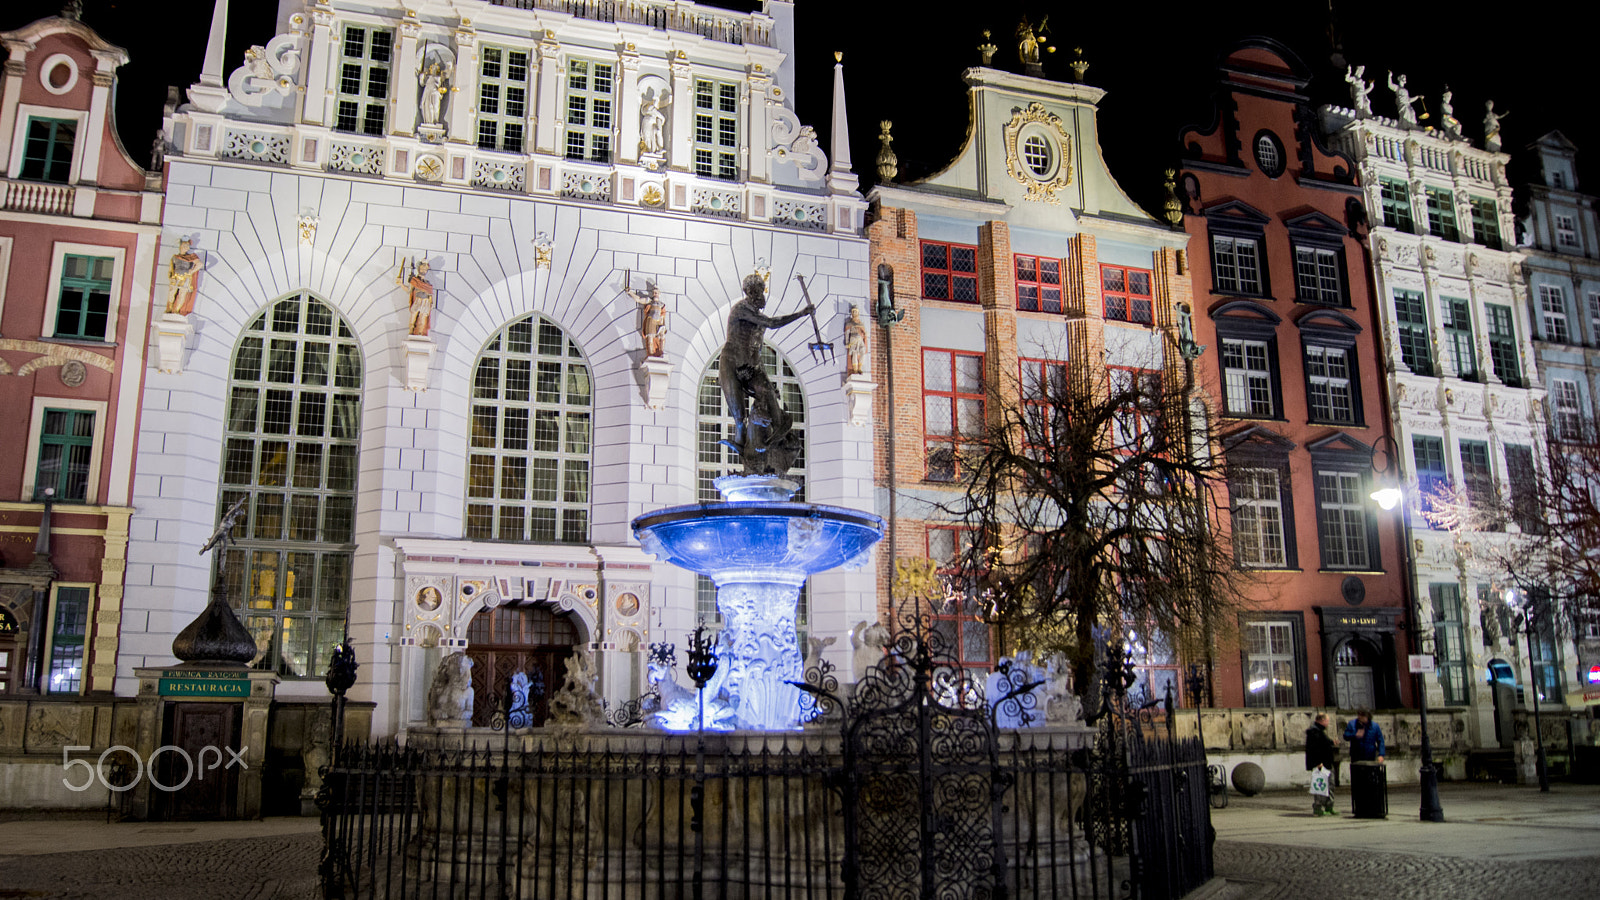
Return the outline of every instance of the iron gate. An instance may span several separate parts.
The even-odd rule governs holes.
[[[938,635],[912,627],[857,686],[849,704],[835,693],[825,668],[805,685],[821,717],[803,732],[782,735],[664,734],[622,728],[594,734],[534,730],[519,734],[468,732],[434,744],[345,746],[327,772],[322,793],[325,897],[481,897],[562,900],[1038,900],[1045,898],[1177,898],[1211,877],[1205,757],[1196,741],[1175,741],[1163,709],[1129,709],[1125,691],[1126,655],[1109,652],[1102,703],[1090,715],[1096,730],[996,729],[982,685],[943,652]],[[1020,668],[1003,672],[1001,704],[1014,703],[1026,721],[1032,683]]]

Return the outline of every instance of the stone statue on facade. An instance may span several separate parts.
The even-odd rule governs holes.
[[[168,297],[165,309],[166,314],[186,316],[193,310],[196,277],[200,269],[200,257],[191,250],[191,239],[180,237],[178,251],[169,259],[168,288]]]
[[[719,385],[734,426],[733,439],[725,443],[740,454],[746,475],[784,475],[800,451],[800,438],[793,431],[791,418],[766,372],[761,360],[765,330],[784,326],[813,312],[815,308],[809,302],[800,311],[777,317],[769,317],[763,312],[766,301],[766,282],[760,274],[750,274],[742,282],[744,295],[730,310],[727,326],[727,338],[720,358]]]
[[[443,102],[450,89],[450,72],[442,62],[436,61],[419,66],[418,75],[420,86],[420,116],[422,125],[436,127],[442,125]]]
[[[441,660],[429,689],[427,697],[428,720],[430,725],[441,726],[464,726],[471,722],[474,704],[474,690],[471,684],[471,670],[474,662],[462,652],[458,651],[448,655]]]
[[[563,686],[552,697],[549,703],[549,722],[560,725],[589,727],[604,723],[604,709],[596,689],[598,674],[594,654],[586,648],[580,648],[568,659]]]
[[[1484,148],[1491,152],[1497,152],[1501,150],[1502,144],[1500,138],[1501,130],[1500,121],[1510,113],[1495,111],[1494,101],[1488,100],[1485,105],[1486,109],[1483,121],[1484,129]]]
[[[1364,65],[1352,67],[1348,67],[1343,79],[1350,85],[1352,104],[1357,113],[1362,116],[1370,116],[1372,112],[1370,94],[1376,85],[1364,78],[1365,69]]]
[[[671,102],[664,88],[654,88],[645,94],[640,103],[640,152],[648,154],[658,154],[664,151],[666,118],[665,109]]]
[[[1461,137],[1460,122],[1453,114],[1453,93],[1446,84],[1440,98],[1440,125],[1445,134],[1453,139]]]
[[[843,341],[846,355],[846,375],[864,375],[868,362],[868,332],[862,320],[860,307],[852,305],[844,329]]]
[[[1398,117],[1404,123],[1410,125],[1417,125],[1417,115],[1413,106],[1421,99],[1412,96],[1407,86],[1407,77],[1403,74],[1398,76],[1398,82],[1394,73],[1391,70],[1388,74],[1388,87],[1394,93]]]
[[[426,277],[432,266],[426,259],[421,259],[412,264],[404,259],[396,276],[396,284],[405,287],[408,293],[408,305],[409,309],[408,328],[410,334],[416,336],[428,336],[431,326],[431,316],[435,306],[435,287]]]
[[[658,286],[652,281],[647,281],[645,289],[639,292],[625,285],[623,292],[642,308],[639,329],[646,355],[652,358],[665,358],[664,340],[667,323],[667,313],[664,301],[660,297]]]

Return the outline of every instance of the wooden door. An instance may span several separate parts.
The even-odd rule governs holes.
[[[158,782],[152,782],[152,796],[160,798],[152,805],[168,819],[220,819],[233,817],[238,765],[228,766],[229,750],[240,751],[238,741],[242,704],[233,703],[170,702],[166,743],[180,748],[183,752],[168,750],[157,755],[153,765]],[[184,781],[193,761],[192,777]],[[165,790],[161,786],[175,787],[182,784],[177,790]]]
[[[533,726],[542,725],[548,717],[548,699],[563,683],[568,660],[578,639],[577,631],[568,615],[557,615],[539,605],[519,604],[484,610],[476,615],[469,627],[467,656],[474,662],[471,676],[474,693],[473,726],[487,727],[498,702],[503,699],[515,673],[525,671],[533,682],[543,681],[543,696],[530,695],[528,712]]]

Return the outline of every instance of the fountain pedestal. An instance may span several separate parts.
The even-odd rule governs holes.
[[[803,680],[803,661],[794,627],[799,590],[809,575],[839,567],[854,568],[866,563],[873,545],[882,539],[884,524],[876,515],[843,508],[786,501],[799,486],[784,479],[767,476],[728,476],[715,482],[727,502],[674,507],[634,519],[633,530],[646,551],[665,561],[711,578],[718,590],[718,606],[724,620],[724,652],[718,673],[706,690],[706,725],[775,731],[800,725],[800,692],[787,682]],[[725,707],[713,715],[713,703]]]

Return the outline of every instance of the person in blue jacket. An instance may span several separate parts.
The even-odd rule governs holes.
[[[1348,722],[1343,733],[1343,739],[1351,744],[1351,758],[1353,762],[1374,761],[1383,764],[1386,753],[1386,747],[1381,727],[1371,720],[1370,709],[1362,708],[1357,710],[1356,717]]]

